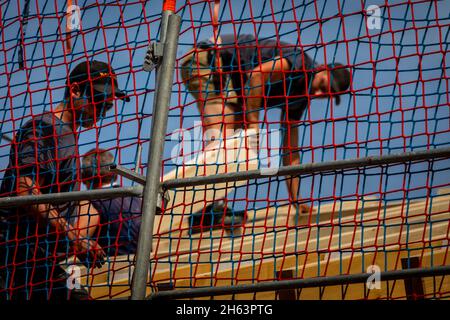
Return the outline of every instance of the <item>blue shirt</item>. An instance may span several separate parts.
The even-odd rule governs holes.
[[[77,150],[74,132],[71,125],[63,122],[51,113],[35,116],[18,129],[14,139],[16,143],[11,146],[9,164],[1,181],[0,196],[16,196],[16,186],[19,176],[28,177],[39,184],[40,192],[44,194],[63,192],[78,191],[79,187],[77,176]],[[51,256],[55,250],[59,252],[66,252],[69,242],[65,235],[57,235],[55,231],[51,226],[49,221],[44,219],[37,221],[35,216],[30,214],[26,208],[22,207],[0,208],[0,217],[1,233],[4,240],[9,242],[5,245],[11,250],[17,249],[23,251],[24,256],[20,258],[16,257],[15,261],[26,260],[28,256],[31,260],[33,256],[30,248],[40,247],[45,254]],[[77,215],[77,202],[67,202],[52,205],[67,221],[72,222]],[[23,241],[15,243],[19,238]]]
[[[141,220],[142,200],[137,197],[125,197],[119,198],[100,200],[93,200],[92,203],[100,215],[101,229],[99,243],[108,255],[123,255],[136,253],[138,239]]]
[[[284,112],[288,111],[289,119],[294,120],[299,120],[306,109],[308,103],[307,99],[308,87],[314,77],[313,69],[317,66],[313,60],[298,46],[271,39],[261,39],[256,42],[255,37],[251,35],[239,35],[236,40],[233,34],[221,36],[222,43],[220,49],[220,53],[223,63],[222,67],[223,71],[230,75],[234,89],[240,99],[241,105],[244,96],[248,93],[249,88],[248,79],[249,72],[261,64],[270,61],[274,61],[274,58],[278,56],[287,60],[289,64],[289,71],[285,72],[285,77],[284,81],[271,82],[265,84],[265,92],[263,105],[267,107],[277,107],[282,108]]]

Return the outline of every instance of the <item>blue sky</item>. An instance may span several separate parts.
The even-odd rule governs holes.
[[[449,44],[450,2],[446,1],[433,2],[411,1],[415,5],[405,5],[403,0],[389,1],[389,8],[383,7],[385,1],[341,1],[285,0],[272,1],[222,0],[220,14],[220,33],[254,34],[258,37],[272,38],[279,37],[282,41],[300,44],[317,63],[339,62],[353,66],[352,94],[344,95],[339,107],[326,100],[312,102],[299,127],[302,163],[327,161],[449,146],[449,84],[450,64]],[[154,91],[154,73],[146,73],[141,69],[149,37],[153,40],[158,37],[162,1],[149,1],[144,5],[138,1],[105,1],[106,6],[90,0],[73,1],[81,7],[81,32],[73,32],[73,51],[64,57],[63,46],[65,0],[31,0],[29,21],[25,38],[26,71],[18,69],[18,40],[20,36],[20,16],[24,1],[0,1],[2,23],[0,69],[0,132],[10,135],[32,115],[55,108],[62,99],[67,68],[71,68],[88,57],[111,62],[118,75],[119,83],[131,96],[131,102],[116,101],[114,108],[92,129],[80,133],[80,153],[95,147],[113,148],[118,163],[134,169],[138,142],[143,144],[143,164],[146,165]],[[423,162],[409,166],[400,165],[385,169],[378,168],[349,172],[343,176],[330,174],[305,177],[302,181],[302,197],[328,200],[338,197],[353,198],[357,194],[378,194],[389,190],[388,198],[394,199],[422,197],[430,187],[448,184],[450,163],[446,160],[432,163]],[[179,39],[178,58],[187,53],[195,39],[209,38],[212,34],[210,3],[192,0],[178,12],[183,20]],[[181,128],[192,128],[199,115],[190,95],[186,93],[178,72],[174,79],[167,134]],[[236,209],[246,205],[241,199],[258,199],[247,206],[265,207],[269,205],[268,200],[285,199],[287,195],[284,181],[278,179],[268,184],[268,180],[252,181],[248,188],[240,188],[229,197],[236,200]],[[381,5],[381,30],[367,30],[362,10],[370,5]],[[164,151],[166,173],[176,166],[169,158],[174,143],[168,135]],[[3,138],[0,142],[0,168],[6,168],[9,146]],[[280,110],[269,110],[266,117],[274,122],[265,128],[277,129]],[[406,193],[401,190],[416,188]],[[380,173],[389,173],[381,178]]]

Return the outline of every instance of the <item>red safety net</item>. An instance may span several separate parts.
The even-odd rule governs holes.
[[[400,1],[369,6],[363,1],[268,1],[199,0],[164,4],[164,8],[181,16],[182,20],[161,173],[161,181],[244,172],[259,169],[265,177],[231,182],[216,181],[203,185],[165,188],[155,221],[147,294],[163,290],[228,286],[273,281],[446,266],[449,262],[449,183],[450,164],[448,157],[314,172],[290,176],[276,175],[281,166],[327,162],[449,147],[449,42],[450,4],[445,1]],[[159,40],[162,1],[62,1],[0,1],[1,30],[0,106],[0,298],[8,299],[114,299],[130,295],[139,231],[142,211],[142,199],[134,189],[116,189],[138,185],[134,182],[109,170],[113,163],[146,175],[157,73],[142,70],[149,42]],[[272,299],[385,299],[448,298],[450,293],[449,276],[430,276],[414,283],[398,280],[304,289],[224,295],[220,298]],[[83,200],[63,199],[54,204],[54,198],[80,191],[115,189],[126,192],[100,201],[94,195]],[[38,204],[24,203],[32,196],[48,196]],[[23,203],[10,203],[25,195]]]

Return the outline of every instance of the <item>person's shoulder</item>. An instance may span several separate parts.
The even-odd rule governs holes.
[[[103,205],[104,201],[108,201],[110,200],[100,199],[94,199],[89,202],[94,206],[95,210],[96,208],[99,212],[100,211],[103,209]]]
[[[135,206],[138,205],[139,207],[142,203],[142,199],[139,197],[132,196],[128,196],[123,198],[124,202],[131,204]]]
[[[305,63],[308,68],[309,69],[313,69],[317,67],[318,67],[318,63],[314,60],[308,52],[309,51],[303,51],[303,55]]]
[[[283,49],[283,57],[289,61],[291,65],[291,71],[295,73],[301,72],[302,74],[305,72],[312,72],[316,65],[315,61],[300,47],[288,47]]]
[[[58,118],[52,113],[46,112],[48,113],[44,113],[36,115],[32,115],[31,119],[30,119],[23,124],[20,129],[23,130],[35,129],[40,130],[45,130],[46,128],[50,128],[61,123],[61,120]]]
[[[130,197],[126,196],[127,197],[119,197],[108,199],[101,200],[104,207],[109,207],[118,209],[122,207],[128,207],[135,202],[137,201],[135,199],[133,202],[134,197]],[[140,198],[135,198],[138,199]]]
[[[130,196],[128,197],[124,197],[123,200],[122,204],[122,208],[126,211],[133,214],[140,214],[142,209],[142,199],[139,197]]]
[[[225,34],[220,36],[221,38],[222,44],[233,44],[237,42],[240,43],[244,43],[248,42],[255,41],[255,37],[253,35],[249,34],[241,34],[237,35],[233,34]]]
[[[31,137],[41,137],[45,135],[45,134],[52,125],[47,116],[43,114],[34,115],[28,120],[23,124],[19,128],[16,135],[16,141],[22,141]]]

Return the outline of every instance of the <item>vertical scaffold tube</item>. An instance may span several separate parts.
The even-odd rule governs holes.
[[[160,33],[160,37],[159,41],[164,44],[166,39],[166,34],[168,26],[168,20],[169,16],[175,12],[176,2],[176,0],[165,0],[163,4],[163,8],[161,20]]]
[[[133,277],[132,288],[132,300],[141,300],[145,298],[150,255],[152,248],[153,227],[160,183],[161,161],[163,150],[168,118],[170,100],[178,41],[181,19],[178,15],[172,14],[169,17],[166,39],[164,46],[163,56],[158,74],[159,79],[157,84],[155,101],[154,103],[150,147],[146,179],[143,195],[142,224],[141,222],[136,259],[136,265]]]

